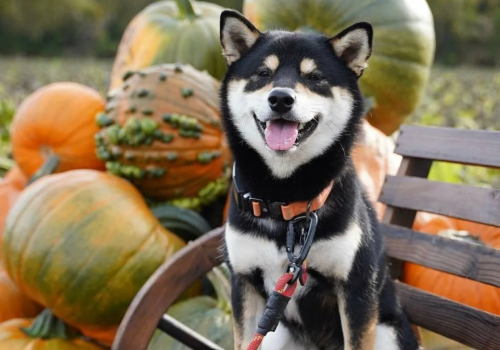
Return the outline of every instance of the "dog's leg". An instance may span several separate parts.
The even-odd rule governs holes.
[[[233,313],[234,345],[234,350],[246,350],[252,340],[257,328],[258,322],[265,309],[265,301],[255,288],[255,287],[248,282],[245,277],[236,274],[232,276],[232,289],[231,294]]]
[[[379,296],[379,322],[376,333],[376,350],[415,350],[420,349],[417,338],[414,333],[408,320],[398,302],[394,284],[388,274],[385,279],[383,287]]]
[[[338,302],[344,340],[344,350],[375,350],[375,345],[376,328],[378,320],[378,312],[377,308],[378,302],[377,294],[373,284],[366,280],[362,280],[357,283],[349,283],[339,288],[338,296]]]

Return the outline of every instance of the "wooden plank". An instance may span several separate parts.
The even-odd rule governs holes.
[[[400,177],[388,176],[379,198],[380,201],[392,206],[419,211],[423,211],[472,221],[500,227],[500,190],[430,181],[423,179],[411,177]]]
[[[182,323],[178,321],[172,317],[168,315],[163,315],[158,324],[158,328],[167,334],[171,335],[175,339],[187,346],[193,349],[200,350],[224,350],[223,348],[203,337]]]
[[[408,176],[424,178],[428,176],[432,163],[430,160],[411,158],[403,158],[400,166],[398,170],[397,176]],[[412,227],[417,211],[408,209],[389,206],[386,209],[382,222],[389,224],[391,224],[408,227]]]
[[[395,153],[405,156],[466,164],[500,168],[500,159],[499,155],[500,145],[500,132],[496,131],[474,130],[469,130],[452,128],[434,127],[426,127],[411,125],[402,125],[396,145]]]
[[[444,336],[476,349],[483,350],[496,350],[500,349],[500,317],[423,291],[409,286],[402,283],[397,282],[396,286],[402,306],[410,321],[412,323],[440,334]]]
[[[487,246],[465,242],[418,232],[407,228],[384,224],[380,224],[381,230],[386,239],[386,247],[388,256],[398,259],[411,262],[473,280],[495,286],[500,287],[500,250],[492,248]]]
[[[191,242],[158,268],[136,295],[128,309],[120,325],[111,350],[147,350],[149,342],[160,320],[165,312],[190,285],[223,261],[219,250],[225,228],[221,227],[209,232],[195,241]]]
[[[430,170],[432,163],[430,160],[404,157],[401,162],[397,175],[400,176],[410,176],[426,178]],[[412,227],[416,214],[415,210],[387,206],[383,218],[382,222],[389,224],[400,225],[398,226]],[[402,269],[402,261],[397,259],[391,258],[388,263],[392,278],[396,279],[401,277]]]

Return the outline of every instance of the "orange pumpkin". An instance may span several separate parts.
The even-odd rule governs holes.
[[[4,179],[10,181],[14,186],[20,190],[24,189],[26,186],[28,182],[28,178],[26,176],[19,167],[19,166],[16,165],[8,171],[5,176]]]
[[[227,191],[227,181],[223,182],[217,180],[225,178],[224,171],[230,163],[230,154],[220,124],[219,101],[218,96],[219,82],[210,76],[187,65],[163,65],[149,68],[129,75],[120,89],[114,91],[109,98],[107,113],[99,116],[96,121],[103,129],[96,137],[98,155],[104,160],[109,171],[115,174],[130,179],[143,194],[154,199],[175,199],[180,206],[195,208],[208,203]],[[185,203],[180,198],[194,201]]]
[[[378,197],[383,186],[386,175],[393,175],[397,173],[401,161],[401,157],[393,153],[394,149],[394,144],[390,138],[363,119],[362,132],[354,149],[352,156],[359,178],[365,189],[369,198],[375,206],[379,219],[381,219],[385,210],[385,204],[378,202]]]
[[[21,292],[13,281],[8,276],[4,269],[1,260],[0,263],[0,323],[14,318],[35,317],[42,309],[42,307],[30,299]]]
[[[9,320],[0,324],[0,350],[104,350],[105,348],[83,339],[79,334],[72,334],[66,329],[67,327],[59,320],[53,318],[44,320],[39,318],[45,316],[42,314],[34,320],[21,318]]]
[[[494,314],[500,315],[500,288],[459,277],[411,263],[405,263],[403,270],[403,281],[411,285],[424,290],[476,308],[484,310]],[[467,231],[472,237],[476,236],[482,243],[494,248],[500,249],[500,228],[480,224],[462,220],[424,213],[418,213],[413,229],[430,234],[437,235],[446,233],[446,230]]]
[[[60,161],[56,173],[75,169],[91,169],[104,170],[104,163],[95,156],[94,135],[98,130],[94,122],[96,113],[104,110],[105,103],[99,93],[88,87],[79,84],[63,82],[51,84],[41,88],[25,99],[16,112],[11,128],[12,152],[17,163],[27,177],[31,177],[42,165],[50,155],[57,155]]]

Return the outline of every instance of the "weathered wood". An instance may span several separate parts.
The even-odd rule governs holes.
[[[224,350],[223,348],[210,341],[183,324],[167,314],[163,315],[158,324],[158,328],[164,332],[170,335],[175,339],[187,346],[193,349],[200,350]]]
[[[386,247],[388,256],[402,260],[411,262],[466,278],[495,286],[500,287],[500,250],[492,248],[487,246],[460,241],[438,236],[422,233],[406,228],[384,224],[380,224],[381,230],[386,239]]]
[[[421,158],[465,164],[500,168],[500,159],[499,155],[500,145],[500,132],[493,131],[471,130],[437,127],[426,127],[411,125],[402,125],[396,145],[395,153],[408,157]]]
[[[379,198],[380,201],[388,205],[402,208],[439,214],[500,227],[500,190],[430,181],[424,179],[409,177],[388,176]]]
[[[224,228],[220,227],[206,234],[195,241],[190,243],[178,252],[159,268],[148,280],[135,297],[119,327],[117,335],[111,350],[146,350],[150,340],[160,320],[170,305],[194,282],[222,262],[220,251],[221,241],[223,236]]]
[[[398,282],[396,286],[403,308],[412,323],[479,350],[496,350],[500,349],[500,317],[420,290]]]
[[[428,176],[432,164],[431,160],[412,158],[403,158],[397,173],[398,176],[411,176],[425,178]],[[382,221],[384,223],[408,227],[412,227],[417,212],[414,210],[389,206],[387,206]],[[389,265],[391,276],[396,279],[401,277],[402,269],[402,261],[391,257],[389,260]]]

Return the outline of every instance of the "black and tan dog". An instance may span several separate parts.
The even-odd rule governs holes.
[[[289,263],[285,246],[288,220],[298,213],[287,211],[297,203],[307,203],[327,194],[326,201],[315,212],[318,218],[317,230],[308,258],[308,279],[304,286],[298,286],[275,332],[269,333],[260,348],[264,350],[296,349],[321,350],[412,350],[420,348],[410,326],[398,303],[393,284],[388,273],[382,238],[378,231],[374,211],[360,185],[350,155],[362,118],[363,105],[358,83],[372,51],[372,26],[366,23],[355,24],[331,39],[320,35],[280,31],[260,32],[239,13],[227,10],[221,14],[221,45],[229,67],[221,88],[221,101],[226,132],[236,163],[238,181],[246,194],[238,193],[231,203],[225,237],[225,257],[232,273],[232,300],[235,328],[235,349],[245,350],[251,341],[268,298]]]

